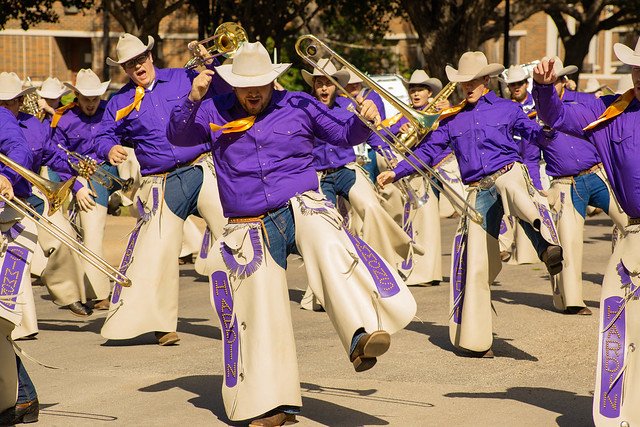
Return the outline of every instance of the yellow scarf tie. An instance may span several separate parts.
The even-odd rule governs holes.
[[[459,113],[467,104],[466,98],[465,100],[464,100],[460,103],[450,108],[442,110],[442,111],[438,120],[438,123],[446,118],[453,116]],[[483,96],[490,92],[490,90],[486,88],[482,95]]]
[[[136,88],[133,102],[129,105],[117,111],[115,120],[116,122],[122,119],[127,116],[132,112],[134,108],[138,111],[140,110],[141,102],[144,97],[145,93],[145,89],[141,86],[137,86]]]
[[[401,113],[397,113],[397,114],[384,120],[379,124],[378,129],[380,129],[384,127],[390,127],[397,123],[403,116],[403,114]]]
[[[213,132],[215,132],[221,129],[223,134],[246,131],[252,127],[256,119],[256,116],[250,116],[229,122],[223,125],[219,125],[212,123],[208,124]]]
[[[635,97],[634,89],[630,89],[622,95],[617,98],[602,114],[599,118],[591,123],[582,130],[586,131],[591,130],[601,124],[616,117],[624,112],[629,105]]]
[[[72,102],[55,110],[55,112],[53,116],[52,115],[52,119],[50,127],[52,128],[56,128],[59,121],[64,113],[69,110],[73,108],[77,105],[75,102]]]

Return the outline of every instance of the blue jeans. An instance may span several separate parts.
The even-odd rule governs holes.
[[[44,201],[40,198],[37,196],[33,194],[31,194],[26,200],[27,203],[31,205],[38,214],[43,215],[44,213]]]
[[[490,188],[485,190],[481,189],[477,192],[475,207],[483,217],[482,228],[494,238],[498,239],[500,231],[500,227],[504,212],[503,204],[495,185]],[[535,230],[533,226],[527,222],[519,220],[527,236],[532,243],[540,259],[542,254],[550,245],[542,236],[539,231]]]
[[[377,175],[380,173],[378,168],[377,161],[377,154],[375,150],[370,149],[368,152],[368,156],[370,161],[362,167],[367,171],[369,175],[369,179],[374,183],[376,182]]]
[[[295,240],[295,226],[293,214],[290,206],[286,206],[266,214],[263,220],[264,225],[263,237],[270,254],[276,263],[284,269],[287,267],[287,256],[290,254],[299,254]],[[264,235],[266,229],[267,236]]]
[[[89,188],[94,190],[97,196],[93,199],[97,202],[96,203],[102,206],[107,207],[110,195],[121,188],[121,186],[114,182],[113,187],[108,189],[103,185],[99,183],[94,179],[90,179],[91,185]],[[108,163],[105,163],[97,167],[119,177],[117,167],[112,165]]]
[[[17,370],[18,376],[18,391],[17,404],[24,403],[34,400],[38,397],[34,385],[31,380],[22,363],[20,358],[16,355]]]
[[[356,173],[354,170],[343,167],[332,173],[328,174],[322,179],[320,184],[322,191],[331,202],[335,205],[337,204],[337,196],[340,196],[348,200],[348,193],[355,183],[356,179]]]
[[[586,217],[587,205],[603,209],[604,212],[609,213],[610,195],[608,187],[602,179],[595,173],[591,173],[584,175],[574,177],[574,183],[571,189],[571,195],[573,204],[576,211],[584,218]]]
[[[203,171],[201,167],[197,166],[188,166],[177,169],[169,174],[166,179],[164,193],[164,199],[167,205],[172,212],[183,220],[186,220],[189,215],[200,215],[197,209],[197,204],[200,191],[203,181]]]

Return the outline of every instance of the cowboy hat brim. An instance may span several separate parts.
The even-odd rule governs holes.
[[[36,92],[41,98],[50,99],[56,99],[61,97],[65,95],[66,94],[70,93],[70,89],[61,89],[60,91],[56,92],[44,91],[40,90],[36,90]]]
[[[338,84],[344,88],[348,84],[350,77],[350,73],[346,70],[340,70],[331,75],[338,83]],[[324,74],[313,74],[303,69],[301,73],[304,80],[312,89],[314,85],[313,81],[315,77],[324,76]]]
[[[102,83],[97,88],[87,89],[80,89],[76,87],[69,83],[65,83],[63,84],[72,90],[81,94],[87,97],[102,96],[107,90],[110,83],[110,80]]]
[[[640,55],[637,55],[632,49],[625,45],[621,43],[616,43],[613,47],[614,52],[616,56],[619,60],[625,64],[633,66],[640,66]]]
[[[504,66],[496,63],[492,63],[487,65],[482,68],[475,74],[461,74],[454,68],[448,65],[446,66],[445,70],[449,81],[454,82],[467,82],[480,77],[489,76],[493,77],[505,70]]]
[[[287,71],[292,64],[290,63],[284,63],[282,64],[278,64],[272,65],[272,71],[265,74],[254,76],[246,76],[235,74],[232,71],[233,64],[222,65],[215,67],[216,72],[220,75],[220,77],[233,87],[249,87],[264,86],[270,84],[282,74]]]
[[[557,73],[557,77],[559,78],[568,75],[576,73],[578,71],[578,67],[574,65],[571,65],[564,67]]]
[[[35,91],[37,89],[34,87],[30,87],[25,89],[18,92],[4,92],[0,91],[0,100],[1,100],[5,101],[14,99],[18,97],[26,95]]]
[[[407,81],[406,79],[402,79],[403,85],[408,89],[412,85],[419,85],[426,86],[430,87],[433,93],[437,93],[441,91],[443,86],[440,80],[436,78],[430,78],[426,80],[419,82],[415,82]]]
[[[145,52],[150,51],[153,47],[155,42],[153,37],[148,36],[148,43],[145,48],[134,54],[130,54],[125,58],[118,61],[114,60],[109,57],[106,58],[107,65],[112,66],[119,66],[141,54]]]

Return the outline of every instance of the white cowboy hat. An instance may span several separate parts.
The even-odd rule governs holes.
[[[247,87],[264,86],[270,84],[290,67],[291,63],[276,64],[272,64],[269,53],[259,41],[254,43],[244,43],[237,51],[233,58],[233,64],[226,64],[215,67],[216,72],[232,87]]]
[[[497,63],[493,63],[489,64],[485,55],[479,51],[475,51],[473,52],[467,52],[462,55],[459,61],[457,70],[452,67],[447,65],[445,69],[448,79],[452,82],[467,82],[480,77],[489,76],[495,76],[504,71],[504,67]]]
[[[505,73],[504,72],[505,78],[499,78],[499,80],[503,82],[508,85],[508,84],[521,82],[526,80],[530,77],[528,72],[520,65],[511,65]]]
[[[87,97],[102,96],[106,91],[111,81],[109,80],[101,84],[99,77],[90,69],[80,69],[77,74],[75,86],[69,83],[63,83],[69,88]]]
[[[409,80],[402,79],[403,83],[407,88],[412,85],[421,85],[428,86],[431,90],[433,94],[435,94],[441,91],[443,86],[441,81],[436,78],[430,78],[428,74],[422,69],[418,69],[413,72]]]
[[[107,57],[106,63],[111,66],[117,66],[121,65],[127,61],[134,58],[139,55],[152,49],[154,45],[154,41],[153,37],[149,36],[147,46],[138,38],[128,33],[124,33],[119,37],[116,49],[117,61]]]
[[[50,99],[57,99],[70,92],[70,90],[61,83],[58,78],[49,77],[42,83],[41,88],[35,91],[41,98]]]
[[[562,62],[558,56],[554,56],[552,59],[554,59],[554,71],[557,78],[560,78],[570,74],[574,74],[578,71],[578,67],[574,65],[571,65],[564,67]],[[550,59],[549,57],[543,57],[542,60],[544,61]]]
[[[24,89],[22,87],[22,82],[16,73],[12,72],[10,73],[6,72],[2,72],[0,75],[0,100],[11,100],[18,97],[23,96],[36,90],[35,87],[31,87]]]
[[[323,72],[318,68],[314,68],[313,73],[309,73],[307,70],[302,70],[302,76],[305,81],[309,86],[313,87],[315,77],[325,76],[327,74],[334,78],[338,82],[340,86],[345,87],[350,80],[350,75],[348,71],[344,69],[338,71],[333,63],[330,62],[329,59],[323,58],[318,61],[318,67],[322,68]]]
[[[617,43],[613,45],[614,52],[618,59],[625,64],[633,66],[640,66],[640,39],[639,39],[634,50],[625,45],[621,43]]]
[[[588,93],[594,93],[600,90],[606,86],[601,84],[600,84],[598,80],[595,78],[589,78],[583,92]]]
[[[349,84],[363,83],[363,80],[354,73],[353,72],[353,71],[349,69],[346,66],[342,68],[341,71],[347,71],[349,74],[349,81],[346,83]]]
[[[622,94],[633,88],[634,86],[631,74],[625,74],[619,79],[615,92],[617,94]]]

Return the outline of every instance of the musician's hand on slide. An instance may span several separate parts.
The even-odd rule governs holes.
[[[0,175],[0,194],[1,194],[5,197],[10,200],[13,199],[14,195],[13,188],[11,183],[8,178],[2,175]]]
[[[79,207],[82,212],[87,212],[93,209],[96,205],[94,198],[98,196],[86,187],[82,187],[76,194],[76,200]]]
[[[108,154],[108,158],[109,162],[113,165],[117,165],[123,163],[127,159],[128,155],[126,151],[123,146],[119,145],[114,145],[110,150]]]
[[[364,118],[372,123],[377,126],[381,121],[381,117],[376,105],[373,101],[360,97],[356,97],[359,104],[358,108],[360,113]]]
[[[404,124],[400,126],[399,131],[404,134],[408,133],[413,130],[413,126],[409,123],[404,123]]]
[[[377,177],[377,182],[381,189],[385,189],[384,188],[385,185],[393,182],[396,176],[396,173],[392,171],[385,171],[380,173]]]

